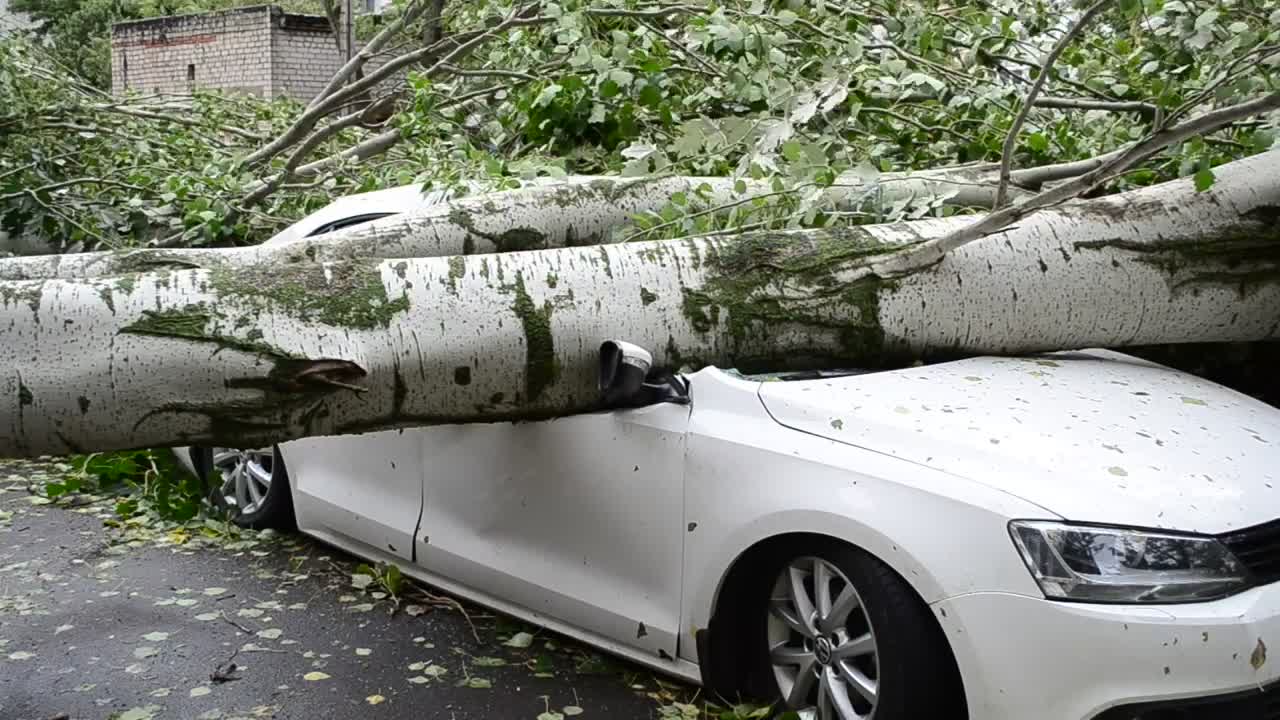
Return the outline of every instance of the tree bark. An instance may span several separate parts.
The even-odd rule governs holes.
[[[602,340],[618,338],[646,346],[662,366],[776,368],[872,366],[932,353],[1025,353],[1078,347],[1280,339],[1280,149],[1217,168],[1214,187],[1198,194],[1188,180],[1042,211],[999,234],[960,248],[938,262],[885,277],[867,272],[870,265],[904,248],[945,235],[974,220],[965,217],[825,231],[769,233],[463,257],[286,264],[157,272],[112,278],[0,282],[0,455],[19,456],[193,443],[249,447],[303,436],[351,433],[397,426],[542,418],[596,409],[596,352]]]
[[[430,257],[492,253],[602,244],[620,239],[616,232],[630,226],[635,215],[660,212],[678,192],[688,194],[693,202],[711,208],[738,204],[767,195],[778,195],[768,181],[745,181],[746,190],[737,193],[735,179],[723,177],[657,177],[639,178],[575,176],[559,183],[470,197],[314,238],[294,242],[230,249],[140,249],[64,255],[35,256],[0,260],[0,280],[100,277],[169,268],[253,267],[265,264],[379,258]],[[993,169],[983,166],[885,175],[869,181],[846,174],[824,192],[823,202],[842,208],[885,202],[940,197],[949,205],[988,207],[995,201],[996,177]]]

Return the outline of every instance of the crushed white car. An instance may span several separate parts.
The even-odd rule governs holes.
[[[906,369],[747,376],[713,367],[682,375],[646,371],[644,350],[618,342],[602,348],[602,389],[615,409],[548,421],[430,427],[291,441],[265,450],[182,449],[179,454],[248,525],[288,525],[369,560],[390,563],[438,587],[716,691],[779,697],[803,716],[826,719],[1125,720],[1280,718],[1280,644],[1280,410],[1207,381],[1117,353],[1097,350],[1019,358],[980,357]],[[431,203],[418,193],[371,195],[298,223],[291,238]]]

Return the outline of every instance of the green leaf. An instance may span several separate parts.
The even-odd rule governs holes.
[[[1202,30],[1207,28],[1214,24],[1220,16],[1220,12],[1215,9],[1208,9],[1198,16],[1194,24],[1195,30]]]
[[[394,596],[398,596],[403,588],[403,576],[401,570],[395,565],[389,565],[383,577],[383,585],[390,594]]]
[[[1205,168],[1195,173],[1194,178],[1195,187],[1198,192],[1203,192],[1211,188],[1215,181],[1215,176],[1211,169]]]
[[[1049,140],[1047,136],[1042,133],[1036,132],[1028,136],[1027,141],[1028,147],[1034,151],[1040,153],[1047,151],[1049,147]]]
[[[533,107],[544,107],[551,104],[563,88],[560,84],[552,83],[544,88],[535,99],[533,103]]]

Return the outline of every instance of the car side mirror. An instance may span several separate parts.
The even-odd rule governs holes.
[[[627,342],[610,340],[602,343],[599,355],[599,391],[605,404],[611,406],[625,403],[635,398],[639,393],[652,366],[652,355],[643,348]]]
[[[602,343],[599,355],[599,389],[603,405],[611,408],[644,406],[664,402],[686,404],[690,402],[689,386],[687,380],[662,368],[653,368],[653,359],[651,353],[639,346],[622,341],[611,340]]]

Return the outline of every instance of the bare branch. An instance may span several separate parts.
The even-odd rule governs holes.
[[[467,55],[481,44],[495,38],[498,34],[514,27],[550,23],[552,18],[530,15],[537,5],[530,5],[514,13],[493,28],[475,31],[459,37],[442,40],[428,47],[402,55],[384,64],[360,80],[332,92],[329,96],[307,108],[280,137],[251,154],[243,161],[242,166],[251,166],[268,160],[286,148],[302,140],[321,118],[338,108],[347,100],[373,87],[402,68],[439,54],[443,46],[453,43],[454,47],[424,73],[428,77],[434,76],[446,65],[451,65]]]
[[[1055,62],[1065,49],[1083,29],[1088,24],[1110,4],[1111,0],[1099,0],[1081,15],[1056,43],[1044,60],[1039,72],[1005,138],[1003,145],[1001,167],[995,205],[997,210],[1003,207],[1007,200],[1007,190],[1010,180],[1011,164],[1018,137],[1029,113],[1049,77]]]
[[[1083,98],[1067,97],[1042,97],[1035,100],[1034,105],[1038,107],[1058,109],[1091,110],[1097,110],[1113,112],[1136,112],[1148,117],[1154,117],[1158,111],[1158,107],[1151,103],[1139,101],[1113,101]]]
[[[58,182],[35,188],[29,188],[0,196],[0,201],[12,199],[35,192],[49,192],[78,185],[89,184],[117,187],[144,193],[150,193],[148,189],[135,185],[103,178],[83,177]]]
[[[407,25],[413,21],[426,7],[426,3],[419,0],[412,0],[399,17],[374,36],[359,53],[355,53],[348,62],[344,64],[315,97],[308,106],[308,110],[315,108],[336,92],[347,80],[355,74]]]

